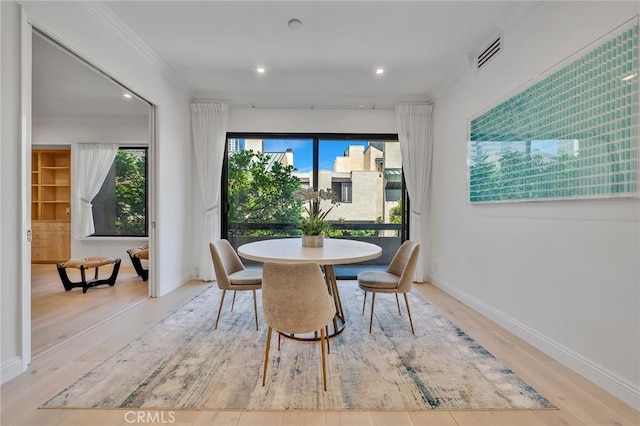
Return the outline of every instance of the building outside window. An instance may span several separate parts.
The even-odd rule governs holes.
[[[341,203],[352,203],[352,191],[353,189],[351,181],[347,177],[344,181],[343,178],[333,177],[332,180],[332,186],[331,186],[333,194],[335,194],[336,200]]]

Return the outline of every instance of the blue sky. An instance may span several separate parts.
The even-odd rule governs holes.
[[[303,172],[311,171],[313,166],[313,142],[311,139],[303,140],[285,139],[287,140],[275,139],[264,139],[264,148],[265,152],[284,152],[287,148],[291,148],[294,153],[294,166],[298,171]],[[334,161],[337,156],[342,156],[350,145],[368,146],[368,141],[336,141],[324,140],[320,142],[319,165],[321,170],[332,170]]]

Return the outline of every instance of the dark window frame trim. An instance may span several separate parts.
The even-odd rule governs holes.
[[[227,132],[225,140],[225,146],[223,162],[223,168],[221,172],[221,186],[220,191],[222,211],[220,223],[221,227],[220,232],[221,238],[228,239],[228,213],[230,206],[228,196],[228,139],[309,139],[313,141],[313,170],[314,182],[317,182],[319,171],[319,141],[326,140],[369,141],[399,141],[398,135],[394,133],[324,133],[320,132],[306,133],[290,133],[248,132]],[[404,218],[400,233],[401,241],[404,242],[409,237],[409,196],[406,189],[404,174],[402,170],[402,194]]]
[[[148,208],[149,200],[149,153],[150,147],[147,145],[127,145],[123,144],[118,146],[118,150],[145,150],[145,198],[144,202],[145,214],[145,231],[144,235],[127,235],[105,234],[93,234],[84,238],[85,239],[97,239],[101,238],[118,239],[144,239],[149,238],[149,212]]]

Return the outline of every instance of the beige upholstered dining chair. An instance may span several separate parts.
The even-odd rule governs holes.
[[[359,287],[365,291],[365,297],[363,303],[363,315],[366,301],[366,296],[368,292],[372,292],[371,311],[371,315],[369,329],[370,334],[372,330],[372,323],[376,293],[395,293],[399,314],[400,312],[400,305],[398,299],[398,293],[403,293],[412,333],[415,334],[408,302],[407,294],[411,289],[416,268],[420,248],[418,243],[407,240],[401,246],[396,253],[389,266],[386,272],[369,270],[359,273],[357,277]]]
[[[263,269],[262,303],[264,319],[268,326],[265,353],[262,385],[265,386],[267,370],[271,337],[273,329],[281,333],[291,334],[314,333],[320,332],[323,384],[325,392],[327,388],[326,377],[325,340],[328,348],[328,325],[337,312],[332,298],[329,294],[320,266],[314,263],[283,264],[266,262]]]
[[[234,290],[234,294],[232,304],[232,311],[235,300],[236,291],[253,290],[253,295],[254,309],[256,328],[258,331],[258,318],[257,313],[256,290],[261,289],[262,279],[262,271],[259,269],[246,269],[232,246],[226,239],[222,239],[209,243],[210,250],[215,272],[218,287],[222,290],[222,294],[214,329],[217,329],[218,324],[225,296],[227,290]]]

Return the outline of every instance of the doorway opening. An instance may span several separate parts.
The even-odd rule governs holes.
[[[149,230],[151,182],[153,164],[154,106],[38,28],[31,27],[31,74],[30,137],[27,141],[26,158],[31,170],[25,186],[31,189],[26,213],[30,219],[31,237],[30,257],[25,256],[23,269],[28,288],[23,288],[30,298],[30,330],[30,355],[39,356],[95,326],[148,299],[154,285],[152,272],[147,282],[137,274],[127,253],[128,249],[152,244]],[[57,271],[57,264],[73,258],[80,259],[93,256],[121,258],[121,268],[114,286],[103,285],[90,288],[85,294],[79,288],[65,291]],[[81,153],[87,144],[114,146],[117,150],[113,162],[103,171],[104,178],[89,191],[95,232],[82,232],[79,224],[88,180],[82,170],[87,169],[88,161]],[[80,281],[80,270],[67,269],[72,281]],[[111,264],[98,269],[100,277],[109,275]]]

